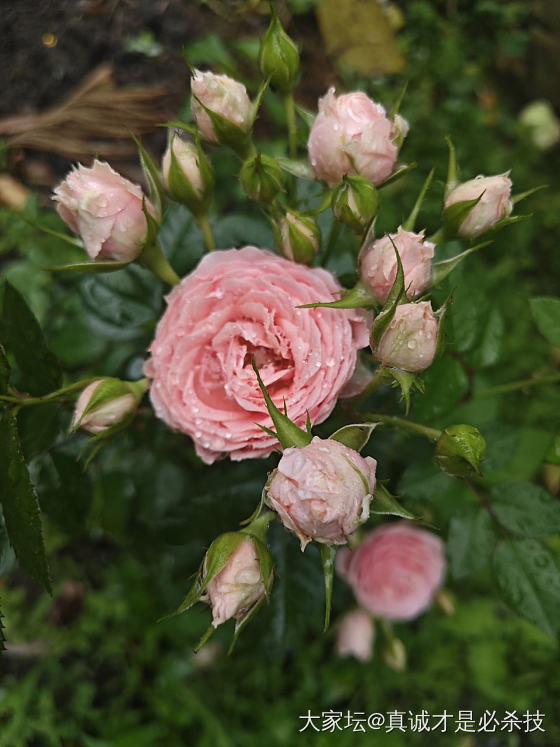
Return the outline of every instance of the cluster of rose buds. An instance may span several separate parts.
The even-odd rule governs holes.
[[[435,311],[425,295],[448,270],[435,260],[438,245],[452,238],[474,239],[509,222],[514,203],[510,173],[458,182],[452,144],[440,231],[415,230],[415,220],[433,174],[428,177],[410,217],[391,233],[376,236],[375,223],[385,184],[401,174],[396,160],[408,132],[408,122],[359,91],[337,95],[332,87],[321,100],[307,140],[308,162],[260,153],[252,139],[253,125],[268,84],[284,98],[290,148],[297,152],[293,91],[299,74],[299,52],[274,12],[258,56],[264,83],[252,102],[243,83],[225,75],[193,70],[190,101],[195,124],[172,128],[160,169],[141,147],[141,159],[150,189],[148,196],[102,161],[75,168],[55,190],[58,214],[80,238],[90,259],[109,271],[136,260],[173,285],[144,364],[145,379],[133,383],[105,377],[86,382],[76,402],[72,424],[102,439],[129,425],[147,388],[156,416],[192,439],[198,456],[208,465],[227,456],[233,460],[267,457],[282,447],[280,459],[266,481],[261,502],[244,529],[218,536],[207,550],[193,585],[178,613],[202,599],[212,607],[212,629],[233,618],[238,633],[269,594],[274,576],[266,539],[267,524],[275,517],[305,546],[312,541],[320,544],[324,570],[328,620],[335,548],[352,540],[354,549],[337,552],[337,569],[350,585],[361,608],[349,612],[340,622],[337,651],[368,661],[375,641],[374,616],[384,621],[412,620],[430,605],[443,580],[446,565],[441,540],[406,521],[382,525],[358,539],[356,533],[376,506],[376,459],[360,454],[375,426],[363,423],[344,426],[327,438],[314,437],[310,429],[330,416],[339,397],[369,396],[372,384],[392,376],[405,389],[432,363],[441,345],[445,304]],[[208,153],[214,144],[229,145],[240,159],[239,180],[246,195],[261,206],[272,225],[279,254],[252,246],[216,251],[209,220],[215,178]],[[179,280],[158,247],[157,232],[168,199],[181,203],[194,214],[210,252],[189,275]],[[446,428],[436,440],[435,460],[446,473],[462,478],[476,473],[484,454],[485,441],[475,428],[463,425]],[[336,230],[343,223],[360,238],[356,286],[346,292],[333,274],[324,268],[332,246],[323,247],[318,215],[330,205]],[[320,207],[312,209],[297,200],[296,174],[325,183]],[[394,668],[402,668],[406,657],[401,641],[390,636],[384,657]],[[374,376],[357,356],[368,344],[379,368]],[[453,266],[478,245],[447,261]]]

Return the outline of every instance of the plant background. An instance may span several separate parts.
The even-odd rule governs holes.
[[[17,568],[5,539],[0,545],[0,593],[8,646],[0,665],[0,745],[82,745],[86,747],[174,745],[291,745],[418,744],[515,746],[560,744],[558,641],[514,614],[498,596],[490,565],[491,546],[451,563],[448,582],[457,611],[449,617],[436,607],[414,622],[396,627],[408,650],[408,670],[398,674],[384,663],[379,651],[367,665],[333,655],[335,629],[322,636],[323,581],[316,547],[300,554],[296,540],[275,524],[270,534],[277,575],[272,603],[255,618],[230,657],[225,657],[230,630],[219,630],[208,653],[194,657],[191,648],[208,625],[208,609],[201,604],[190,613],[158,625],[156,619],[176,606],[210,541],[251,513],[273,461],[203,466],[187,438],[170,432],[145,405],[127,433],[114,439],[85,472],[75,459],[86,438],[65,436],[72,407],[50,404],[26,409],[20,416],[24,449],[40,499],[55,598],[51,598]],[[519,2],[411,0],[399,5],[405,21],[395,40],[407,63],[402,73],[366,75],[336,65],[336,57],[325,55],[312,0],[291,0],[288,31],[304,45],[303,66],[311,65],[296,98],[311,107],[331,82],[348,89],[361,88],[390,107],[404,79],[410,82],[402,110],[412,126],[402,156],[420,167],[386,191],[380,214],[381,230],[392,229],[406,216],[430,166],[437,165],[436,178],[421,215],[429,230],[438,227],[446,160],[445,134],[453,137],[465,178],[511,170],[516,192],[547,183],[550,187],[523,204],[535,217],[497,235],[493,244],[461,265],[436,293],[439,302],[455,287],[448,354],[426,372],[426,394],[414,400],[410,418],[437,427],[464,421],[478,426],[489,443],[484,472],[489,481],[544,479],[551,438],[557,430],[560,396],[557,385],[479,397],[477,393],[559,363],[559,354],[538,331],[530,312],[530,297],[557,294],[560,265],[559,149],[538,151],[517,121],[523,104],[546,93],[546,77],[535,91],[541,3]],[[64,72],[45,80],[16,75],[5,113],[19,112],[21,100],[42,108],[101,60],[112,59],[122,80],[148,83],[167,74],[171,101],[186,117],[186,66],[181,61],[182,43],[193,62],[239,76],[255,91],[254,61],[266,17],[259,6],[220,2],[210,5],[172,3],[117,3],[111,14],[78,16],[63,3],[46,4],[51,11],[21,18],[43,33],[68,20],[85,45],[72,69],[70,35],[61,35],[55,59]],[[163,286],[135,265],[115,274],[71,277],[48,274],[42,268],[71,259],[71,251],[6,208],[0,210],[2,275],[24,294],[40,321],[49,344],[72,380],[94,373],[136,379],[163,306]],[[545,712],[547,733],[486,735],[301,733],[299,715],[330,710],[452,712],[515,709]],[[392,491],[439,526],[445,539],[454,517],[476,509],[476,500],[461,482],[443,475],[432,461],[432,446],[421,438],[379,428],[368,445]],[[214,225],[218,246],[274,245],[269,226],[232,177],[238,167],[228,150],[213,150],[217,187]],[[203,253],[203,240],[189,212],[174,205],[166,215],[159,238],[178,274],[188,273]],[[3,151],[4,165],[29,183],[62,177],[70,163],[61,157],[34,153],[35,172],[18,150]],[[263,149],[274,154],[284,148],[282,102],[268,93],[257,135]],[[48,203],[48,192],[39,184],[24,210],[27,219],[59,230],[61,225]],[[353,604],[349,590],[336,579],[333,618]],[[339,273],[352,272],[350,255],[334,252],[329,265]],[[37,34],[30,34],[29,59],[47,54]],[[396,395],[383,388],[370,409],[386,408]],[[157,132],[146,139],[155,157],[163,151],[164,136]],[[558,558],[560,542],[553,536],[544,542]],[[123,11],[137,11],[127,27]],[[18,55],[7,63],[17,73]]]

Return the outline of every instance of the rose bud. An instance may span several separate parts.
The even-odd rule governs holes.
[[[259,153],[245,161],[240,172],[240,180],[244,190],[252,199],[268,203],[272,201],[274,198],[283,187],[283,174],[282,170],[274,158],[264,154]]]
[[[163,182],[165,187],[173,199],[185,205],[196,214],[205,208],[213,187],[213,176],[211,167],[201,150],[195,144],[185,141],[177,135],[173,135],[162,160],[162,170]]]
[[[370,614],[361,609],[357,609],[345,614],[340,622],[337,635],[336,650],[339,656],[352,656],[363,662],[369,661],[372,657],[375,632],[375,626]]]
[[[335,440],[314,437],[309,444],[301,448],[293,447],[285,449],[276,470],[272,473],[267,485],[267,501],[270,507],[277,512],[285,527],[296,534],[300,540],[302,551],[310,540],[328,544],[345,544],[348,536],[369,516],[369,507],[375,488],[375,477],[376,461],[370,457],[364,458],[356,451]]]
[[[443,543],[437,536],[423,529],[419,529],[404,520],[386,524],[368,533],[364,541],[352,554],[344,575],[360,604],[372,614],[390,620],[412,620],[429,606],[443,581],[446,565]]]
[[[127,382],[112,378],[104,378],[93,382],[84,388],[77,400],[72,419],[72,431],[80,427],[91,433],[96,434],[106,430],[118,424],[124,423],[135,411],[143,394],[148,388],[149,384],[147,379],[142,379],[136,382]]]
[[[439,324],[429,301],[399,305],[396,309],[394,316],[376,347],[372,344],[373,354],[383,365],[412,372],[424,370],[430,366],[436,353]],[[381,313],[377,319],[381,319]]]
[[[264,78],[269,78],[273,87],[284,93],[290,92],[294,87],[296,78],[299,68],[299,54],[297,46],[286,33],[274,10],[273,5],[273,15],[268,29],[261,43],[259,54],[259,67]]]
[[[406,649],[403,642],[400,639],[393,637],[388,643],[383,652],[383,658],[385,662],[389,667],[398,672],[403,672],[406,668],[407,658]]]
[[[519,121],[522,127],[527,128],[530,139],[537,148],[543,150],[549,149],[555,145],[560,141],[560,122],[556,115],[552,106],[548,100],[536,100],[529,103],[521,112],[519,116]]]
[[[225,75],[221,75],[195,70],[191,82],[191,106],[198,127],[207,139],[213,142],[230,142],[226,132],[217,132],[207,109],[222,118],[228,123],[244,133],[248,133],[252,125],[253,115],[252,105],[247,93],[246,88],[243,84]]]
[[[140,253],[146,240],[148,231],[146,218],[143,212],[143,194],[141,188],[121,176],[106,163],[94,159],[93,167],[89,168],[81,165],[69,173],[65,180],[55,188],[53,199],[58,202],[57,212],[73,231],[81,236],[86,250],[92,260],[104,260],[133,261]],[[153,214],[154,210],[150,203],[144,198],[146,208]]]
[[[308,264],[313,260],[319,249],[321,237],[319,226],[313,217],[290,211],[280,220],[279,241],[279,248],[285,257],[299,263]]]
[[[370,181],[362,177],[356,176],[346,176],[333,193],[332,206],[335,217],[356,232],[361,234],[377,214],[378,204],[378,197],[376,189]]]
[[[212,609],[212,624],[214,628],[232,618],[237,620],[241,618],[264,597],[266,593],[259,556],[256,547],[254,538],[248,535],[234,549],[221,571],[210,580],[206,588],[209,603]],[[205,560],[203,573],[206,573],[207,560]]]
[[[483,460],[486,449],[486,442],[478,429],[470,425],[454,425],[445,429],[436,444],[435,457],[438,464],[443,471],[452,476],[459,477],[469,477],[480,473],[479,464]]]
[[[445,200],[445,210],[447,211],[452,205],[465,201],[480,199],[472,208],[459,226],[457,231],[458,235],[467,238],[474,238],[488,231],[504,218],[511,214],[513,207],[511,196],[512,183],[507,173],[488,177],[480,176],[463,183],[453,189],[447,196]]]
[[[435,244],[424,239],[424,231],[417,233],[405,230],[399,226],[397,233],[377,239],[360,253],[359,264],[361,281],[370,289],[380,303],[384,303],[388,296],[397,274],[397,261],[393,244],[396,246],[403,266],[404,276],[404,286],[408,297],[413,298],[421,294],[429,286],[431,275],[431,261],[434,255]]]
[[[392,172],[407,123],[400,117],[398,125],[387,117],[384,107],[368,98],[363,92],[354,92],[336,97],[332,87],[325,96],[319,100],[319,113],[312,126],[308,141],[308,150],[310,162],[317,178],[325,181],[331,186],[335,185],[346,175],[361,175],[377,186],[383,182]]]

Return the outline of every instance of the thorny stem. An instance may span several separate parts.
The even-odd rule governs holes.
[[[216,247],[215,240],[209,219],[208,215],[209,214],[205,213],[198,216],[197,221],[200,228],[203,234],[204,239],[208,252],[214,251]]]
[[[294,97],[292,91],[284,96],[284,102],[287,124],[289,152],[290,158],[297,159],[297,129]],[[293,205],[297,198],[297,181],[295,176],[290,175],[288,181],[288,202]]]

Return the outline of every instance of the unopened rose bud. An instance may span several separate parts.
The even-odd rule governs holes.
[[[92,260],[104,260],[132,261],[141,253],[149,231],[143,209],[143,194],[141,188],[121,176],[106,163],[94,159],[93,167],[89,168],[81,165],[69,173],[65,180],[55,188],[53,199],[58,202],[57,211],[70,228],[82,238],[86,251]],[[146,208],[154,215],[154,210],[151,204],[144,198]]]
[[[280,21],[274,11],[270,25],[262,41],[259,53],[259,65],[261,73],[265,78],[269,78],[273,87],[284,93],[293,90],[299,67],[299,54],[297,46],[284,30]]]
[[[511,214],[513,207],[511,196],[512,182],[507,173],[488,177],[480,176],[463,183],[453,189],[447,196],[445,200],[445,214],[452,205],[471,200],[480,199],[469,211],[465,218],[458,227],[457,231],[458,235],[468,238],[474,238],[488,231],[504,218]]]
[[[200,148],[192,143],[185,141],[177,135],[173,135],[163,157],[162,166],[163,183],[172,198],[185,205],[196,214],[206,206],[213,187],[213,177],[211,167]]]
[[[397,233],[379,238],[361,252],[359,260],[359,268],[361,280],[373,293],[380,303],[384,303],[388,296],[397,274],[397,260],[394,246],[398,251],[404,271],[404,286],[408,297],[413,298],[421,294],[429,286],[431,275],[431,261],[434,255],[435,244],[424,239],[424,231],[417,233],[399,227]]]
[[[406,121],[399,117],[398,124],[387,117],[384,107],[370,99],[364,92],[354,92],[336,97],[332,87],[325,96],[319,100],[319,112],[312,126],[308,141],[309,160],[317,178],[325,181],[331,186],[335,185],[346,175],[361,175],[377,186],[391,174],[407,127]]]
[[[436,445],[435,454],[436,461],[442,470],[451,476],[460,477],[469,477],[480,473],[479,465],[484,458],[486,447],[486,442],[478,429],[473,426],[464,424],[450,426],[444,430]]]
[[[339,656],[352,656],[360,661],[364,662],[368,661],[372,658],[375,633],[375,626],[370,614],[360,609],[356,609],[344,615],[339,625],[336,644],[336,651]]]
[[[346,176],[334,191],[332,201],[332,208],[336,218],[347,225],[353,230],[361,234],[378,212],[378,196],[377,191],[372,183],[363,177],[355,176]]]
[[[123,422],[134,413],[143,394],[148,389],[148,382],[145,378],[137,382],[128,382],[113,378],[103,378],[89,384],[81,393],[76,403],[72,421],[72,429],[82,428],[90,433],[97,434]]]
[[[256,547],[254,538],[247,536],[238,544],[230,555],[221,571],[211,579],[206,588],[209,603],[212,609],[213,624],[215,628],[231,618],[238,620],[242,617],[264,597],[266,592],[259,558]],[[208,561],[208,556],[205,562],[205,574]]]
[[[255,200],[270,203],[283,187],[283,174],[282,170],[274,158],[264,154],[259,153],[245,161],[240,172],[240,180],[243,187],[248,196]]]
[[[560,121],[556,115],[552,106],[548,100],[536,100],[529,103],[521,112],[519,116],[519,121],[522,126],[528,129],[531,140],[536,147],[542,150],[548,150],[560,141]]]
[[[386,366],[392,367],[412,372],[424,370],[430,366],[436,353],[439,324],[429,301],[399,305],[396,309],[394,316],[378,344],[372,348],[375,357]]]
[[[388,666],[398,672],[402,672],[406,669],[407,659],[406,647],[400,639],[396,638],[391,638],[383,652],[383,659]]]
[[[369,516],[369,507],[375,488],[375,477],[376,461],[370,457],[364,458],[356,451],[335,440],[314,437],[309,444],[301,448],[295,447],[285,449],[277,468],[272,474],[267,486],[267,501],[270,507],[277,512],[282,523],[300,539],[302,549],[312,540],[328,544],[345,544],[348,536]]]
[[[192,78],[191,87],[192,98],[191,103],[193,113],[198,127],[207,139],[214,142],[224,142],[228,143],[233,135],[228,136],[228,123],[243,133],[248,133],[251,127],[253,115],[252,106],[245,85],[225,75],[221,75],[195,70]],[[215,124],[207,110],[222,118],[222,128]]]
[[[300,263],[308,264],[313,260],[319,249],[321,237],[319,226],[313,217],[289,211],[280,222],[280,248],[283,255],[287,258]]]

